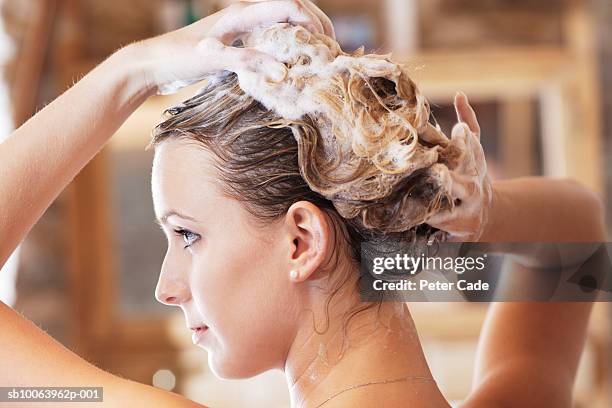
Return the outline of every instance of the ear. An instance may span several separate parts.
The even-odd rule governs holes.
[[[307,201],[300,201],[295,203],[289,208],[285,217],[285,225],[287,229],[290,248],[289,259],[290,270],[288,272],[290,279],[296,282],[301,282],[311,277],[325,261],[329,252],[330,235],[332,231],[329,219],[322,210],[315,205]]]

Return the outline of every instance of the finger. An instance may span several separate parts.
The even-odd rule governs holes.
[[[287,72],[285,65],[279,62],[270,55],[251,48],[241,48],[229,46],[214,38],[208,37],[203,40],[199,43],[198,48],[202,54],[201,58],[210,61],[216,61],[213,71],[221,71],[226,70],[234,72],[244,71],[248,71],[260,73],[267,77],[274,82],[280,82],[286,76]]]
[[[324,32],[328,36],[335,39],[335,31],[331,20],[322,10],[318,8],[315,4],[308,0],[302,0],[303,5],[312,11],[319,19],[322,24]]]
[[[249,32],[256,27],[264,27],[276,23],[288,22],[289,23],[302,26],[312,32],[320,33],[324,32],[323,25],[319,19],[314,13],[297,1],[291,0],[272,0],[270,1],[253,3],[235,12],[226,13],[215,25],[208,34],[215,37],[224,43],[229,44],[242,34]]]
[[[457,209],[453,208],[451,209],[447,209],[440,211],[438,211],[429,216],[425,221],[430,226],[443,230],[447,231],[453,227],[453,223],[456,223],[457,215]]]
[[[323,33],[332,38],[335,39],[335,31],[331,19],[320,9],[313,3],[309,0],[299,0],[301,3],[301,5],[311,11],[315,17],[319,20],[322,26]],[[243,2],[254,3],[267,1],[269,0],[242,0]]]
[[[457,174],[452,175],[453,183],[451,189],[451,195],[456,204],[457,204],[469,198],[469,194],[468,187],[471,180],[465,180],[464,176]]]
[[[474,162],[474,166],[475,165],[479,174],[486,174],[486,158],[481,144],[479,140],[474,136],[469,139],[471,144],[470,148]]]
[[[290,23],[302,25],[310,31],[314,33],[318,33],[325,34],[325,29],[320,17],[313,9],[312,5],[308,1],[300,0],[286,0],[286,2],[292,4],[288,7],[291,9],[296,8],[295,14],[299,16],[301,12],[306,15],[308,19],[301,23],[297,20],[289,20]],[[306,25],[302,24],[306,22]]]
[[[479,137],[480,137],[480,127],[478,123],[476,115],[473,109],[470,105],[466,95],[462,92],[457,92],[454,103],[457,115],[458,121],[466,123],[471,131]]]
[[[480,174],[486,174],[486,160],[480,140],[476,134],[470,130],[467,124],[463,122],[458,122],[453,128],[451,134],[451,139],[457,142],[461,141],[460,148],[465,149],[465,155],[463,165],[459,168],[472,167]]]
[[[483,148],[477,135],[471,131],[467,124],[464,122],[459,122],[453,126],[451,133],[451,138],[459,149],[463,151],[464,153],[463,165],[467,165],[472,164],[477,152]]]
[[[460,143],[459,147],[465,150],[469,149],[470,145],[469,134],[472,133],[467,123],[461,121],[454,125],[451,131],[451,140],[455,141],[455,143]]]
[[[429,225],[436,228],[444,230],[444,228],[455,215],[451,210],[446,210],[436,213],[428,218],[425,222]]]

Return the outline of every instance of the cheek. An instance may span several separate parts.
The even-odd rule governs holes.
[[[286,271],[283,271],[281,247],[272,243],[265,243],[253,237],[237,234],[234,239],[217,240],[213,242],[204,242],[200,253],[196,253],[192,282],[192,295],[206,323],[210,325],[215,336],[215,349],[211,351],[211,359],[234,373],[240,372],[239,376],[250,375],[283,363],[280,359],[284,355],[291,341],[293,328],[297,313],[293,313],[295,296]]]

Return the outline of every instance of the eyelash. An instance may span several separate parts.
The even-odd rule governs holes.
[[[184,246],[184,250],[190,247],[200,239],[200,235],[188,230],[184,229],[175,229],[174,232],[175,232],[177,236],[182,237],[185,242],[187,245]],[[190,238],[191,236],[192,240],[190,242]]]

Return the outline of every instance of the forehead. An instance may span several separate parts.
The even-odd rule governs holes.
[[[194,213],[209,205],[220,204],[220,201],[228,201],[222,196],[217,180],[213,159],[210,153],[201,146],[192,141],[181,139],[165,141],[156,146],[153,163],[152,174],[152,192],[155,211],[157,216],[170,209]]]

